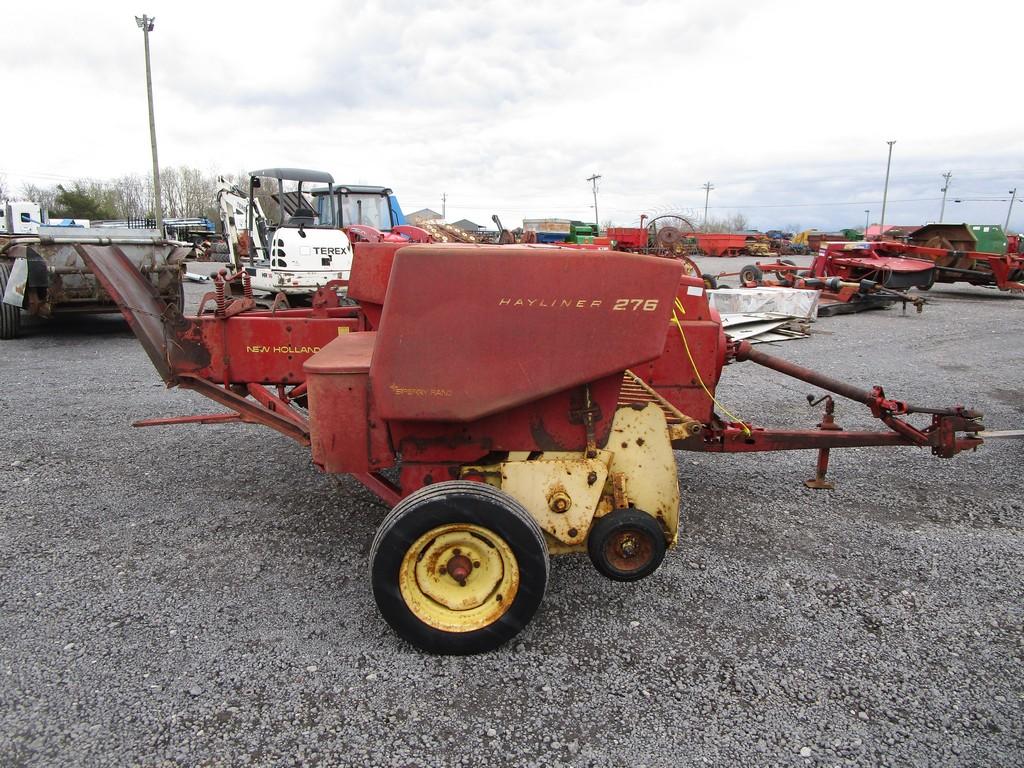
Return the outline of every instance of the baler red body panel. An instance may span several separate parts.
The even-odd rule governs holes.
[[[727,341],[717,312],[709,306],[702,278],[683,276],[678,285],[678,298],[683,310],[677,313],[683,333],[674,324],[663,339],[663,349],[661,355],[645,364],[633,366],[630,370],[650,385],[685,415],[704,423],[710,423],[714,405],[704,386],[713,392],[721,376],[726,357]]]
[[[303,363],[340,335],[360,331],[363,324],[352,308],[338,308],[318,317],[290,317],[266,312],[247,313],[231,319],[230,324],[208,315],[192,319],[192,336],[195,342],[172,345],[167,349],[172,369],[180,373],[186,372],[221,383],[299,384],[304,380]]]
[[[388,421],[421,421],[472,422],[623,371],[629,367],[660,356],[683,266],[677,261],[620,252],[578,252],[566,259],[565,250],[526,246],[497,246],[454,249],[442,246],[417,246],[396,252],[371,368],[371,385],[378,413]]]
[[[307,362],[311,437],[315,462],[329,471],[359,473],[393,466],[396,452],[406,465],[427,466],[417,477],[465,464],[496,451],[580,451],[588,445],[583,413],[590,410],[594,440],[600,445],[607,442],[625,369],[655,359],[666,352],[665,338],[679,293],[696,316],[706,317],[702,283],[690,279],[680,288],[681,264],[677,261],[617,252],[579,253],[566,260],[564,250],[530,247],[426,247],[392,250],[374,244],[361,270],[354,270],[349,295],[369,304],[379,299],[386,274],[388,286],[378,332],[339,337]],[[717,371],[705,374],[717,381]]]
[[[370,328],[375,329],[379,326],[380,318],[386,295],[395,253],[407,244],[390,242],[368,243],[359,242],[353,243],[354,255],[347,294],[351,298],[358,301]]]

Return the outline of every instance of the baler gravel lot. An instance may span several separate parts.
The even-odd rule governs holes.
[[[858,449],[833,453],[834,492],[806,490],[800,482],[813,474],[814,452],[729,456],[678,454],[686,532],[655,576],[624,585],[601,578],[583,556],[554,559],[547,599],[526,631],[499,652],[471,658],[426,657],[397,640],[377,614],[367,582],[366,551],[386,508],[353,481],[323,476],[311,466],[307,450],[264,428],[226,425],[132,429],[132,419],[216,410],[198,395],[166,389],[120,318],[96,317],[28,327],[25,338],[0,344],[0,575],[0,766],[378,765],[383,766],[1024,765],[1024,501],[1019,487],[1024,441],[999,441],[946,462],[917,449]],[[957,285],[933,289],[924,314],[901,317],[898,309],[820,320],[811,339],[775,345],[774,353],[861,385],[883,384],[890,396],[926,404],[975,406],[991,429],[1023,427],[1024,298]],[[744,362],[725,369],[719,397],[734,412],[764,425],[809,429],[821,418],[804,400],[812,388]],[[875,426],[863,405],[838,400],[837,420],[847,428]],[[188,284],[191,303],[208,287]]]

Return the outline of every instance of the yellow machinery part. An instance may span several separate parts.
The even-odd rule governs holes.
[[[656,518],[665,532],[669,546],[675,546],[678,536],[679,514],[679,491],[676,462],[664,413],[656,404],[651,403],[640,409],[634,407],[620,408],[616,411],[607,448],[613,455],[610,471],[611,476],[621,475],[626,479],[625,492],[630,505]]]
[[[579,452],[545,452],[531,459],[527,453],[510,454],[507,461],[491,466],[467,466],[462,469],[462,476],[477,475],[519,501],[545,532],[551,554],[582,550],[594,520],[608,513],[618,506],[632,506],[659,520],[669,546],[674,546],[678,538],[679,516],[679,491],[675,458],[672,450],[670,429],[664,412],[656,402],[622,405],[616,410],[607,446],[592,459]],[[690,419],[683,425],[673,424],[676,431],[689,428]]]
[[[436,629],[449,632],[469,632],[491,625],[503,615],[512,604],[519,586],[520,576],[518,563],[508,543],[494,532],[482,526],[465,523],[453,523],[435,528],[422,535],[405,553],[399,571],[399,586],[404,602],[419,620]]]

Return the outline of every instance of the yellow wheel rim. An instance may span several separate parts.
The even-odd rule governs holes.
[[[509,545],[491,530],[470,523],[453,523],[434,528],[424,534],[407,550],[399,569],[399,585],[403,601],[418,619],[436,629],[449,632],[468,632],[488,626],[498,620],[512,606],[520,581],[519,565]]]

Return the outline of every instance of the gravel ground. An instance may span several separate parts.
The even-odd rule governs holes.
[[[308,451],[264,428],[226,425],[131,429],[132,419],[216,409],[192,393],[165,390],[137,342],[117,317],[29,325],[24,339],[2,343],[0,386],[4,439],[0,445],[0,760],[3,766],[142,765],[620,766],[731,765],[816,766],[1024,765],[1024,565],[1019,477],[1024,441],[997,441],[946,462],[917,449],[857,449],[833,454],[834,492],[809,491],[800,482],[813,474],[813,452],[735,456],[678,454],[686,531],[657,574],[637,584],[601,579],[583,555],[555,559],[547,599],[533,622],[509,647],[471,659],[426,657],[397,640],[378,616],[365,577],[365,553],[386,508],[353,481],[322,476],[310,464]],[[898,309],[820,320],[811,339],[777,345],[775,353],[862,385],[884,384],[892,397],[944,405],[961,402],[984,410],[990,428],[1024,427],[1021,367],[1024,299],[959,285],[935,289],[924,314],[902,317]],[[812,389],[746,363],[727,368],[719,396],[735,412],[765,425],[810,427],[819,419],[803,398]],[[863,406],[841,402],[836,417],[845,427],[872,426]],[[191,301],[205,288],[188,285]]]

